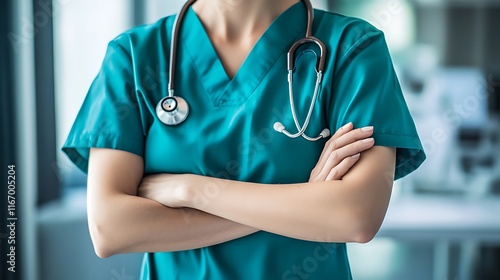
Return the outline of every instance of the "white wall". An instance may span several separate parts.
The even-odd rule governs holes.
[[[57,171],[63,173],[70,169],[70,163],[60,150],[68,134],[86,94],[102,63],[108,42],[121,33],[132,26],[131,7],[131,0],[54,0],[54,40],[56,118],[58,159],[59,167]]]

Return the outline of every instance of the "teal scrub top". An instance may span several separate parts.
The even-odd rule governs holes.
[[[186,121],[177,126],[166,126],[159,121],[155,113],[155,108],[160,99],[167,95],[169,53],[173,16],[164,18],[153,24],[137,27],[122,34],[110,42],[103,64],[85,99],[63,148],[68,157],[86,173],[90,147],[111,148],[131,152],[144,158],[146,175],[156,173],[190,173],[242,181],[275,184],[306,182],[322,151],[326,140],[310,142],[302,138],[291,139],[273,130],[273,123],[280,121],[293,132],[295,128],[289,106],[286,63],[287,50],[294,42],[305,35],[306,11],[302,3],[297,3],[277,18],[258,41],[233,79],[229,79],[199,19],[191,8],[187,13],[181,31],[176,73],[176,94],[185,98],[190,105],[191,112]],[[376,145],[397,147],[395,177],[400,178],[412,172],[424,161],[425,157],[415,126],[402,94],[382,32],[362,20],[316,10],[313,33],[327,45],[328,55],[324,78],[307,134],[315,137],[326,126],[333,132],[350,121],[357,127],[373,125]],[[226,279],[230,280],[285,279],[352,279],[345,244],[303,241],[262,231],[245,237],[205,248],[175,252],[145,253],[141,279]],[[310,103],[316,80],[314,46],[305,46],[297,51],[294,81],[295,100],[299,119],[303,122]]]

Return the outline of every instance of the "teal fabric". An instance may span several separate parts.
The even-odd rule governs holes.
[[[165,126],[156,117],[155,108],[158,101],[167,94],[169,50],[173,17],[167,17],[154,24],[138,27],[124,33],[110,43],[102,68],[90,89],[64,146],[63,150],[78,167],[86,173],[90,147],[112,148],[127,151],[143,157],[145,161],[145,174],[162,173],[190,173],[242,181],[272,184],[306,182],[317,161],[326,141],[310,142],[302,138],[292,139],[273,131],[273,123],[280,121],[293,132],[294,126],[289,107],[286,64],[286,54],[292,43],[305,35],[306,11],[302,3],[297,3],[277,18],[259,40],[233,79],[229,79],[201,23],[192,9],[188,11],[183,25],[177,61],[176,94],[186,98],[192,111],[186,121],[178,126]],[[396,178],[401,178],[416,169],[425,158],[413,121],[405,103],[385,42],[382,32],[361,20],[321,11],[315,11],[314,34],[325,42],[329,51],[323,83],[307,133],[315,137],[325,126],[334,131],[350,120],[357,127],[374,124],[376,145],[397,147]],[[141,279],[346,279],[351,279],[345,244],[302,241],[265,232],[257,233],[218,245],[188,251],[145,254]],[[315,80],[313,45],[300,48],[297,54],[294,90],[299,119],[304,120],[313,92]]]

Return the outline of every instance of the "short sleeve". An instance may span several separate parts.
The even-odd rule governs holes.
[[[141,119],[141,115],[135,90],[133,69],[130,56],[125,47],[119,43],[118,38],[109,43],[103,63],[85,98],[64,144],[62,150],[78,168],[87,174],[89,154],[91,147],[116,149],[126,151],[143,156],[145,135]]]
[[[378,30],[371,30],[353,43],[338,60],[332,87],[333,96],[330,101],[329,111],[330,123],[334,130],[349,122],[353,123],[356,128],[370,125],[374,126],[374,133],[375,145],[393,147],[397,148],[395,179],[402,178],[417,169],[425,159],[425,154],[418,136],[416,128],[407,106],[390,57],[383,33]]]

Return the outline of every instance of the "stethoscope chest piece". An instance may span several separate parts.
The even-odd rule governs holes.
[[[187,117],[189,113],[189,107],[187,102],[182,98],[178,96],[169,97],[164,98],[157,104],[156,111],[158,117],[160,121],[166,125],[172,125],[170,126],[178,125],[184,121]]]

